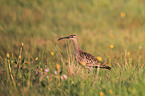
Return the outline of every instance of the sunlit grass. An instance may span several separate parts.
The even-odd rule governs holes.
[[[81,95],[92,96],[144,96],[145,82],[145,57],[145,37],[145,17],[144,19],[145,13],[144,11],[145,7],[143,0],[124,1],[118,0],[109,1],[101,0],[103,1],[95,0],[84,1],[72,0],[73,1],[63,0],[59,1],[53,0],[44,1],[40,0],[35,1],[35,0],[28,1],[24,0],[17,1],[1,0],[0,3],[0,52],[0,95],[4,96],[13,95],[41,95],[39,96],[46,95],[54,96],[52,95],[73,96]],[[94,69],[91,71],[84,67],[86,63],[78,64],[75,62],[73,45],[72,41],[64,41],[58,42],[56,38],[63,36],[67,36],[74,33],[78,38],[80,48],[87,52],[91,53],[93,55],[101,62],[105,62],[112,68],[111,71],[103,69]]]
[[[3,65],[4,68],[1,74],[1,76],[5,74],[7,74],[5,76],[1,78],[3,84],[1,88],[2,93],[3,92],[8,91],[10,92],[6,93],[3,94],[16,94],[18,91],[25,90],[24,94],[23,92],[19,93],[25,95],[25,91],[27,94],[49,94],[74,95],[72,94],[84,95],[85,89],[83,88],[89,88],[85,94],[94,94],[102,96],[109,95],[107,94],[114,95],[118,95],[140,94],[144,94],[144,91],[138,92],[136,87],[133,87],[133,85],[142,87],[143,88],[142,84],[144,85],[144,73],[144,66],[143,62],[139,60],[137,64],[133,63],[129,56],[132,54],[128,55],[128,51],[126,54],[127,57],[124,58],[122,63],[118,61],[113,63],[112,70],[110,71],[104,69],[100,69],[100,71],[97,77],[96,78],[97,81],[93,81],[95,80],[95,75],[97,71],[97,69],[92,70],[95,72],[89,72],[89,70],[73,62],[68,65],[69,62],[64,60],[65,58],[63,60],[59,65],[58,62],[60,59],[56,60],[56,62],[47,62],[47,60],[41,60],[36,57],[31,60],[25,59],[23,55],[23,50],[22,52],[24,46],[20,46],[20,54],[17,58],[15,57],[10,57],[11,54],[7,54],[4,60],[1,57],[1,62],[2,62],[6,65]],[[48,56],[49,60],[57,58],[55,57],[57,56],[50,55]],[[96,57],[99,58],[97,59],[102,61],[102,57]],[[37,88],[32,90],[34,93],[28,90],[30,90],[35,87]],[[78,89],[76,92],[73,88],[77,88]],[[92,84],[96,84],[93,87],[92,86],[91,88]],[[41,91],[34,91],[35,90],[40,90],[41,88]],[[59,54],[58,52],[55,54]],[[84,65],[83,62],[82,65]],[[118,62],[119,66],[117,64]],[[118,86],[117,88],[115,87]],[[13,89],[10,88],[15,88]]]

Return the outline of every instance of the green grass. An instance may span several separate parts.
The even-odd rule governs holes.
[[[14,0],[13,2],[8,0],[1,0],[0,3],[0,69],[0,96],[14,95],[61,95],[65,96],[76,95],[97,96],[101,95],[112,96],[144,96],[145,82],[145,66],[144,68],[145,60],[145,37],[145,4],[144,0],[128,0],[130,1],[122,0],[117,1],[115,0],[78,0],[31,0]],[[112,67],[111,71],[103,69],[96,69],[91,72],[75,62],[73,54],[73,46],[72,41],[65,40],[57,42],[57,38],[63,36],[67,36],[74,33],[78,37],[80,48],[90,53],[96,57],[98,56],[102,57],[103,61],[108,63],[108,65]],[[60,70],[56,69],[56,64],[60,64]],[[125,17],[121,17],[121,12],[125,12]],[[44,71],[49,67],[49,73]],[[114,48],[109,48],[112,43]],[[62,76],[67,75],[67,80]],[[23,41],[24,46],[20,46]],[[54,51],[54,55],[50,54]],[[130,51],[130,55],[126,54]],[[7,57],[7,53],[9,54],[9,58]],[[38,56],[38,60],[34,59]],[[57,74],[54,73],[56,70]]]

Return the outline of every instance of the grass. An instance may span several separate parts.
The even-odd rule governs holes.
[[[105,1],[107,0],[88,0],[90,1],[82,0],[71,0],[73,1],[63,0],[59,1],[55,0],[50,0],[46,1],[42,0],[32,0],[28,2],[27,0],[14,0],[12,3],[8,0],[1,0],[0,3],[0,51],[0,96],[15,95],[68,95],[66,96],[75,95],[81,95],[114,96],[145,96],[145,73],[144,69],[145,59],[145,45],[144,47],[145,35],[145,13],[144,11],[145,7],[144,0],[133,0],[129,1],[121,0],[117,1],[113,0]],[[74,33],[78,37],[80,48],[92,54],[96,57],[101,57],[103,62],[107,62],[113,69],[110,71],[102,69],[96,69],[91,72],[75,62],[73,54],[73,46],[72,42],[67,40],[58,42],[56,38],[63,36],[67,36]],[[110,49],[110,45],[114,45]]]

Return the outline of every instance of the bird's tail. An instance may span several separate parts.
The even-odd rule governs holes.
[[[94,68],[99,68],[97,67],[101,68],[104,68],[110,70],[111,70],[111,67],[108,66],[107,63],[99,63],[95,65],[93,64],[87,64],[87,66]]]
[[[111,70],[111,67],[107,66],[103,66],[99,68],[104,68],[110,70]]]
[[[104,68],[110,70],[111,70],[111,67],[108,66],[107,63],[100,63],[94,67],[96,68],[100,67],[98,68]]]
[[[97,67],[102,68],[104,68],[110,70],[111,70],[111,67],[107,66],[95,66],[95,68],[99,68]]]

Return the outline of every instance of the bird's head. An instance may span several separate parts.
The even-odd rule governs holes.
[[[70,36],[58,38],[58,41],[64,39],[72,39],[73,40],[77,38],[76,35],[70,35]]]

